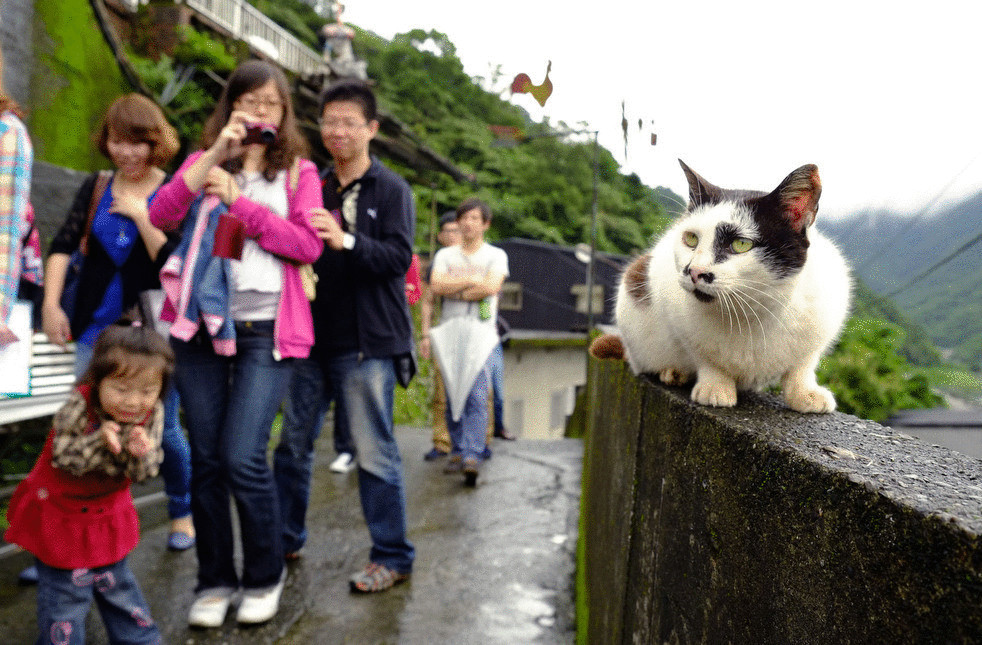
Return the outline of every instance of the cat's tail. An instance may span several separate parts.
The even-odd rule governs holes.
[[[621,337],[614,334],[604,334],[594,339],[589,348],[589,352],[594,358],[601,359],[608,359],[625,360],[625,349]]]

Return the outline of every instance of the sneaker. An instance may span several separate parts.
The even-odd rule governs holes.
[[[448,455],[448,453],[440,450],[435,447],[428,452],[423,457],[425,461],[431,461],[439,459]]]
[[[18,575],[18,583],[21,585],[33,585],[38,584],[39,578],[39,572],[36,565],[30,565],[21,571]]]
[[[349,453],[340,453],[340,455],[330,464],[329,469],[333,472],[343,474],[349,472],[354,467],[355,463],[353,456]]]
[[[369,563],[362,571],[352,576],[349,580],[350,589],[354,593],[378,593],[409,580],[411,574],[398,572],[376,563]]]
[[[189,611],[188,618],[189,625],[193,627],[208,628],[220,627],[224,622],[234,590],[228,587],[206,589],[198,594]]]
[[[468,487],[475,487],[478,475],[479,462],[476,458],[470,457],[462,461],[463,463],[462,469],[464,476],[464,484]]]
[[[285,584],[286,574],[285,567],[278,583],[270,587],[244,590],[241,603],[238,609],[236,617],[237,622],[241,624],[257,624],[266,622],[273,618],[278,610],[280,598]]]
[[[167,549],[173,551],[184,551],[189,549],[195,545],[196,541],[195,537],[183,532],[177,531],[169,534],[167,542]]]

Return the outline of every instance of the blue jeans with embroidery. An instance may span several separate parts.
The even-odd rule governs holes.
[[[286,392],[292,367],[292,359],[274,360],[273,320],[236,324],[236,355],[227,357],[214,354],[211,341],[200,334],[188,342],[171,339],[177,360],[175,376],[188,427],[191,452],[192,510],[199,567],[197,591],[226,587],[262,588],[274,585],[279,581],[284,563],[280,513],[275,484],[267,459],[267,448],[272,424]],[[232,519],[229,498],[235,501],[241,536],[243,561],[241,580],[235,569]]]
[[[132,643],[149,644],[162,642],[160,632],[151,617],[149,608],[125,558],[114,564],[97,568],[68,570],[49,567],[38,560],[37,618],[40,635],[37,643],[59,645],[84,645],[86,617],[94,600],[102,618],[110,643]]]

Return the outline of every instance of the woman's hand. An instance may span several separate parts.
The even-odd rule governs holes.
[[[240,155],[243,149],[241,142],[246,136],[246,127],[256,121],[255,117],[245,111],[232,111],[228,121],[209,150],[215,151],[218,164],[228,159]]]
[[[70,323],[66,314],[58,303],[51,303],[45,302],[42,308],[42,328],[50,342],[58,346],[63,350],[67,349],[67,344],[71,339]]]
[[[1,323],[0,324],[0,349],[18,340],[18,337],[11,331],[9,327]]]
[[[229,173],[220,167],[216,166],[209,169],[205,180],[204,187],[205,193],[219,197],[226,206],[229,206],[237,200],[241,193],[235,178]]]
[[[124,216],[139,224],[145,221],[149,221],[149,212],[146,199],[129,194],[115,195],[109,210]]]

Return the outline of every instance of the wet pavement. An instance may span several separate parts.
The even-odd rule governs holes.
[[[192,600],[196,568],[195,552],[174,553],[166,551],[167,525],[163,497],[159,494],[141,509],[142,541],[129,559],[167,643],[190,645],[382,643],[458,643],[462,644],[571,643],[575,641],[574,596],[575,541],[579,508],[582,443],[578,440],[494,442],[494,457],[484,465],[475,490],[463,487],[461,477],[442,474],[443,461],[424,462],[422,456],[430,447],[428,429],[398,428],[397,435],[405,467],[410,539],[418,552],[411,581],[378,595],[350,594],[347,578],[366,563],[370,540],[361,515],[356,472],[340,475],[327,470],[333,455],[328,432],[319,440],[308,526],[311,535],[299,561],[291,564],[278,616],[262,627],[238,628],[232,610],[222,629],[192,630],[184,622]],[[34,588],[16,586],[16,573],[31,561],[24,552],[0,558],[0,643],[32,643],[36,637]],[[96,612],[89,614],[88,643],[107,643]]]

